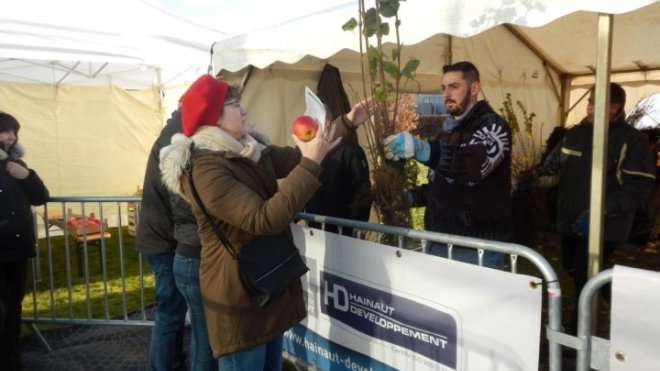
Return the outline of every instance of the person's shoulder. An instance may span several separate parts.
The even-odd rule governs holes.
[[[640,130],[629,125],[626,125],[626,129],[625,129],[627,136],[633,140],[638,141],[642,141],[645,143],[649,143],[649,138],[647,134]]]
[[[591,126],[582,121],[566,128],[565,129],[565,136],[570,135],[575,135],[579,133],[581,133],[592,130]]]
[[[506,120],[494,110],[490,104],[486,100],[482,100],[477,102],[473,109],[475,114],[474,118],[479,120],[488,125],[493,124],[503,125],[508,127]]]

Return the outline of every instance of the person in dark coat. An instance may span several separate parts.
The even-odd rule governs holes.
[[[49,197],[49,192],[40,177],[21,160],[25,152],[22,146],[18,144],[19,123],[12,115],[0,111],[0,369],[4,371],[22,370],[19,344],[22,309],[22,302],[25,292],[25,285],[28,263],[28,259],[35,256],[36,241],[33,216],[31,206],[44,205]]]
[[[169,144],[171,136],[182,130],[177,110],[163,129],[151,149],[143,184],[143,191],[136,240],[136,250],[145,256],[154,274],[155,282],[156,305],[155,318],[149,352],[150,370],[170,370],[185,369],[185,356],[183,352],[183,337],[187,305],[185,299],[176,286],[173,269],[177,241],[174,237],[174,218],[170,201],[170,195],[160,179],[159,156],[160,149]]]
[[[177,243],[173,264],[173,273],[176,286],[178,290],[184,298],[188,307],[191,332],[188,353],[188,371],[217,369],[217,363],[213,358],[208,338],[207,328],[199,283],[199,275],[201,244],[198,232],[198,225],[189,203],[176,193],[170,193],[170,205],[174,222],[173,229],[173,235]],[[168,134],[174,131],[178,133],[182,132],[181,115],[180,111],[176,111],[164,129]]]
[[[604,244],[601,259],[601,267],[606,263],[618,243],[626,241],[631,230],[636,210],[642,207],[655,184],[655,168],[649,142],[645,135],[626,123],[624,109],[626,97],[625,90],[618,84],[610,83],[610,96],[609,129],[607,148],[607,157],[605,167]],[[592,89],[587,108],[587,115],[580,123],[569,128],[562,139],[536,171],[540,175],[559,175],[558,191],[557,228],[562,236],[562,258],[564,268],[573,279],[576,299],[588,279],[588,236],[593,145],[594,117],[594,95]],[[577,306],[573,312],[573,325],[577,318]]]
[[[365,152],[359,145],[355,135],[347,135],[338,146],[329,153],[322,162],[323,171],[319,177],[321,185],[312,198],[305,207],[304,211],[308,213],[361,221],[369,221],[372,199],[369,168]],[[333,114],[330,107],[326,104],[326,125],[330,125],[333,120]],[[352,236],[353,228],[345,227],[341,229],[343,235]],[[339,228],[335,225],[327,225],[324,230],[337,233]],[[321,228],[320,223],[310,222],[310,227]]]

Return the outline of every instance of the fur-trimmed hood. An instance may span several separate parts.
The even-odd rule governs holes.
[[[13,147],[9,150],[9,154],[4,150],[4,146],[0,145],[0,162],[9,158],[18,160],[19,159],[20,159],[25,155],[26,151],[24,147],[20,144],[19,143],[15,143]]]
[[[185,170],[186,164],[190,156],[190,145],[194,141],[196,149],[201,149],[213,151],[219,151],[228,152],[227,148],[223,147],[216,142],[203,135],[195,135],[188,137],[180,133],[172,136],[170,145],[162,148],[160,152],[160,162],[159,166],[163,183],[170,192],[178,194],[185,198],[181,189],[181,177]],[[254,138],[262,147],[271,144],[270,140],[263,134],[255,131],[251,129],[248,133],[250,137]]]

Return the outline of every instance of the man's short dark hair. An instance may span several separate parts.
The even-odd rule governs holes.
[[[480,81],[479,70],[470,62],[466,61],[463,61],[443,66],[443,73],[454,72],[462,72],[465,80],[471,83],[476,81]]]
[[[625,91],[622,87],[622,86],[616,83],[611,83],[610,86],[610,103],[620,103],[622,106],[622,110],[625,105],[626,99],[626,95]]]
[[[625,105],[626,99],[626,93],[622,86],[616,83],[610,83],[610,104],[621,104],[622,110]],[[595,85],[591,87],[591,94],[595,94]]]

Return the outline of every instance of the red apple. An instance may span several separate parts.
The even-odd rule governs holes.
[[[315,137],[318,130],[318,125],[314,119],[310,116],[306,115],[301,115],[296,118],[292,123],[292,130],[293,134],[301,140],[305,142],[309,141]]]

